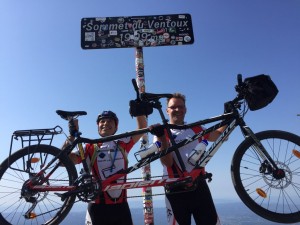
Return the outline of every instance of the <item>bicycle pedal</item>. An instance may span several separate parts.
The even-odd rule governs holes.
[[[62,197],[63,195],[64,194],[56,193],[57,192],[53,193],[59,197]]]
[[[62,199],[60,200],[63,201],[67,198],[66,193],[60,194],[62,193],[55,193],[57,192],[53,193]]]

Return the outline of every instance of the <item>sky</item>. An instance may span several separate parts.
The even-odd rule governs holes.
[[[1,104],[0,117],[0,162],[5,159],[9,152],[11,135],[16,130],[44,128],[51,128],[60,125],[67,131],[67,123],[56,114],[57,109],[72,111],[77,110],[85,110],[88,115],[79,118],[80,130],[86,138],[98,138],[97,127],[95,121],[98,114],[104,110],[111,110],[117,113],[120,121],[118,133],[136,129],[136,122],[129,114],[129,101],[136,96],[130,80],[136,78],[135,67],[135,48],[82,50],[80,43],[81,19],[89,17],[106,17],[177,14],[188,13],[192,18],[194,41],[193,45],[154,47],[143,47],[146,92],[157,93],[166,93],[183,92],[187,98],[187,109],[186,122],[193,122],[218,115],[223,112],[223,103],[234,98],[236,94],[234,87],[237,83],[236,76],[241,73],[244,78],[261,74],[268,74],[278,87],[279,93],[274,101],[266,107],[257,111],[249,111],[244,121],[256,132],[273,129],[284,130],[300,135],[300,107],[299,103],[300,91],[300,0],[192,0],[186,1],[180,0],[164,1],[158,0],[146,1],[142,0],[88,1],[55,0],[51,1],[28,1],[2,0],[0,4],[0,25],[1,29],[0,46],[0,100]],[[234,151],[243,139],[238,128],[208,164],[207,171],[213,172],[213,181],[209,184],[214,199],[238,199],[233,187],[230,174],[230,164]],[[162,175],[162,165],[158,161],[151,164],[152,176]],[[148,125],[161,122],[158,113],[154,112],[148,119]],[[59,148],[66,137],[55,137],[54,144]],[[141,194],[141,189],[130,191],[131,196]],[[129,156],[130,165],[136,162],[132,152]],[[141,171],[137,171],[128,177],[141,177]],[[156,194],[162,193],[162,188],[156,188],[152,191]],[[131,152],[139,150],[137,145]],[[165,110],[165,101],[162,102]]]

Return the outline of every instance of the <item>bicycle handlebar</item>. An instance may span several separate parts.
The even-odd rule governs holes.
[[[170,94],[159,94],[147,93],[143,93],[142,92],[141,97],[142,100],[151,101],[159,100],[161,98],[170,98],[174,95]]]
[[[139,89],[137,85],[137,83],[135,79],[132,79],[132,83],[136,92],[137,95],[137,99],[140,99]]]
[[[135,90],[137,94],[137,98],[138,100],[147,101],[156,101],[162,98],[172,98],[173,94],[166,93],[158,94],[143,92],[145,93],[139,93],[138,87],[135,79],[132,79],[132,82]],[[237,78],[237,83],[238,83],[235,88],[236,88],[236,90],[239,94],[240,95],[238,98],[238,99],[242,99],[243,94],[244,90],[244,83],[242,79],[242,75],[238,73]]]
[[[243,82],[242,81],[242,76],[243,75],[239,74],[237,76],[238,85],[241,86]]]
[[[152,101],[159,100],[161,98],[170,98],[174,95],[170,94],[158,94],[143,92],[145,93],[139,93],[139,91],[136,80],[134,79],[132,79],[132,83],[137,94],[137,100],[148,101]]]
[[[143,134],[151,131],[150,130],[149,128],[142,128],[144,129],[134,130],[136,131],[125,132],[120,134],[107,136],[96,139],[92,139],[80,137],[78,141],[78,142],[89,143],[107,142],[134,135]],[[135,79],[132,79],[132,83],[137,94],[137,100],[148,101],[157,101],[161,98],[170,98],[174,95],[172,94],[163,94],[143,93],[139,93],[138,87]],[[193,123],[183,125],[167,124],[168,128],[173,129],[185,129],[193,127],[193,126],[205,124],[208,121],[212,122],[217,121],[218,121],[220,116],[225,116],[226,118],[226,115],[221,115],[216,117],[205,120],[201,120]],[[77,117],[82,115],[86,115],[88,114],[84,111],[68,111],[58,110],[55,112],[63,118],[63,119],[67,120],[71,117]],[[237,92],[238,92],[242,91],[238,88],[242,88],[243,85],[242,78],[241,74],[238,74],[238,85],[236,86]],[[228,113],[228,117],[230,117],[232,113]],[[162,126],[166,129],[166,125],[159,125]]]

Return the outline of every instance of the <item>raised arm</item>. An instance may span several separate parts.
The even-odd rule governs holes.
[[[146,116],[142,115],[143,116],[136,116],[137,124],[137,129],[147,128],[145,127],[147,127],[147,123]],[[132,138],[135,144],[143,135],[144,134],[140,134],[132,136]]]
[[[163,151],[167,149],[170,145],[169,146],[169,142],[165,134],[165,131],[163,126],[159,124],[157,124],[149,126],[150,131],[154,136],[155,134],[155,139],[161,143],[161,147],[160,147],[159,151]],[[173,165],[173,159],[172,154],[167,154],[167,155],[160,158],[162,164],[167,165],[165,166],[169,167]]]

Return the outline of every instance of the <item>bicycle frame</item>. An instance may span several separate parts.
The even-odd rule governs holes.
[[[256,137],[251,129],[245,124],[244,120],[240,117],[237,112],[233,113],[225,114],[219,116],[185,125],[180,126],[176,125],[166,124],[167,129],[186,129],[195,126],[203,125],[218,121],[222,121],[213,126],[210,127],[196,134],[192,137],[189,137],[182,141],[170,147],[164,151],[153,153],[148,156],[144,158],[139,162],[125,170],[117,172],[117,174],[110,177],[106,180],[102,182],[103,186],[102,190],[104,191],[118,189],[126,189],[144,187],[164,186],[165,184],[182,181],[188,178],[192,178],[193,182],[199,174],[195,171],[187,172],[184,166],[184,178],[178,178],[166,179],[138,182],[127,182],[119,184],[111,184],[111,182],[140,168],[145,165],[154,161],[174,151],[176,152],[181,147],[190,143],[223,126],[227,126],[220,136],[211,146],[204,154],[197,166],[198,168],[202,168],[206,166],[206,165],[227,139],[236,127],[239,126],[242,132],[246,137],[250,136],[254,139],[257,145],[257,152],[264,158],[268,159],[275,169],[279,169],[267,152]],[[179,154],[180,160],[181,158]]]
[[[176,182],[180,183],[189,180],[192,182],[198,177],[200,171],[194,170],[188,173],[183,164],[182,168],[185,177],[177,178],[165,178],[158,180],[114,183],[113,182],[150,163],[174,151],[178,153],[178,149],[223,126],[227,126],[227,127],[220,136],[203,155],[196,168],[204,168],[206,165],[238,125],[245,137],[251,136],[255,140],[258,147],[257,151],[263,158],[267,158],[274,167],[277,168],[271,157],[268,157],[268,154],[260,143],[255,137],[254,133],[252,131],[245,123],[243,119],[236,109],[232,112],[207,119],[184,125],[176,125],[168,124],[164,116],[162,116],[166,130],[170,132],[170,129],[186,129],[195,126],[204,125],[215,122],[222,121],[196,134],[192,137],[188,137],[184,140],[176,144],[176,143],[164,151],[153,153],[142,159],[134,165],[119,171],[105,180],[101,181],[101,190],[104,191],[122,189],[128,189],[148,187],[164,186],[168,184]],[[61,154],[64,152],[68,153],[77,146],[79,147],[80,154],[82,158],[82,162],[85,172],[90,173],[89,168],[84,157],[82,143],[92,143],[105,142],[119,139],[121,138],[144,133],[149,132],[148,128],[138,130],[96,139],[92,139],[84,138],[79,136],[70,146],[63,150]],[[43,192],[48,191],[74,191],[77,186],[59,186],[59,187],[47,185],[29,185],[32,190]],[[46,169],[58,159],[59,155],[58,155],[44,168],[36,175],[39,176]],[[47,175],[41,183],[43,183],[49,178]],[[162,110],[159,106],[158,111]],[[181,159],[180,155],[178,154],[179,159]],[[54,170],[58,165],[52,169]]]
[[[238,75],[238,84],[235,88],[238,94],[233,100],[225,103],[225,113],[217,116],[183,125],[169,124],[163,113],[160,98],[172,98],[172,94],[160,94],[142,93],[138,97],[146,107],[150,106],[158,110],[171,146],[161,151],[153,152],[151,148],[142,150],[135,153],[141,159],[136,158],[137,162],[108,176],[104,169],[94,172],[94,160],[97,156],[97,151],[88,161],[82,144],[88,143],[92,144],[113,141],[139,134],[150,132],[149,128],[142,129],[96,139],[90,139],[82,137],[80,132],[76,135],[75,140],[62,150],[52,145],[53,137],[58,134],[64,133],[60,126],[48,129],[25,130],[15,131],[12,137],[9,157],[3,161],[0,172],[1,186],[4,190],[0,194],[5,203],[10,203],[10,195],[14,195],[16,201],[0,214],[0,220],[14,224],[13,214],[5,215],[11,211],[11,207],[18,209],[20,203],[24,204],[22,215],[27,219],[33,219],[47,213],[47,224],[57,224],[63,220],[73,206],[76,198],[80,201],[90,202],[102,197],[102,192],[116,190],[164,186],[167,194],[190,191],[197,187],[199,179],[210,179],[211,174],[207,173],[203,170],[224,143],[229,137],[236,127],[240,127],[241,131],[245,138],[236,149],[233,155],[231,167],[232,180],[237,194],[248,208],[265,219],[276,222],[291,223],[300,221],[299,194],[298,184],[300,179],[298,161],[300,157],[300,137],[288,132],[277,130],[268,130],[255,133],[245,124],[244,117],[248,110],[246,96],[249,92],[248,87]],[[176,155],[183,174],[179,177],[173,178],[163,177],[159,178],[155,177],[150,180],[126,181],[125,176],[171,153]],[[223,132],[203,153],[196,163],[189,161],[194,155],[188,157],[187,162],[194,166],[190,172],[187,170],[179,149],[193,142],[197,142],[222,127]],[[203,126],[207,127],[201,131],[176,142],[172,135],[173,129],[190,129],[196,126]],[[68,156],[76,147],[79,151],[83,168],[79,174]],[[58,110],[58,115],[67,120],[87,114],[83,111],[69,112]],[[20,138],[22,142],[22,148],[12,154],[13,140]],[[18,186],[16,192],[14,186],[6,185],[5,181],[11,181]],[[103,180],[95,174],[99,172],[104,174]],[[49,210],[47,201],[54,203]],[[55,216],[51,215],[52,210],[59,212]],[[38,215],[33,211],[39,211]]]

